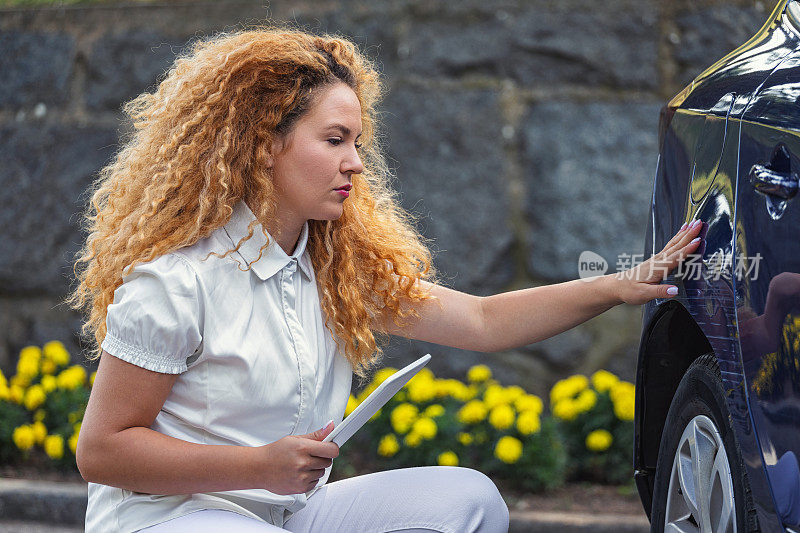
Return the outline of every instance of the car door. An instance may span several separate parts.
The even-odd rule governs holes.
[[[800,169],[800,50],[794,50],[770,75],[746,107],[739,122],[739,155],[735,212],[735,263],[732,267],[734,272],[738,332],[748,400],[776,510],[786,526],[793,527],[800,525],[800,471],[797,460],[800,455],[800,199],[797,194]],[[800,34],[798,2],[792,2],[787,10],[789,21]]]

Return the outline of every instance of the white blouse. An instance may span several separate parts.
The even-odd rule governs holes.
[[[342,421],[351,386],[352,368],[325,324],[314,272],[307,250],[308,222],[304,226],[294,252],[290,257],[270,236],[270,245],[250,271],[243,271],[265,241],[259,223],[250,239],[223,260],[213,255],[202,261],[211,250],[222,255],[247,235],[247,225],[256,218],[243,200],[237,203],[229,222],[201,241],[134,267],[114,293],[114,302],[107,307],[107,334],[101,345],[109,354],[152,371],[180,375],[150,429],[185,441],[213,445],[261,446],[292,434],[305,434],[321,428],[332,418],[337,425]],[[147,494],[89,482],[85,529],[88,533],[109,531],[130,532],[202,509],[226,509],[279,526],[306,504],[306,494],[280,495],[258,489],[176,495]],[[330,475],[330,466],[316,487],[323,485]]]

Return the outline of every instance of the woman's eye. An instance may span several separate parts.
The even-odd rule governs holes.
[[[356,149],[360,149],[362,146],[363,145],[359,143],[355,143],[355,145]]]
[[[328,142],[333,145],[335,146],[339,145],[342,141],[341,139],[335,138],[330,138],[332,139],[328,139]]]

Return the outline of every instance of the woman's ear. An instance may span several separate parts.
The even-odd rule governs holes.
[[[274,161],[275,155],[280,153],[280,151],[284,148],[283,143],[283,136],[276,136],[273,140],[270,146],[267,156],[268,164],[268,168],[272,168],[274,165]]]

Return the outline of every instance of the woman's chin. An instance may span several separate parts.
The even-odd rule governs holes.
[[[313,218],[316,220],[324,221],[327,220],[336,220],[342,217],[343,211],[343,206],[339,204],[338,208],[331,209],[319,214],[319,216]]]

